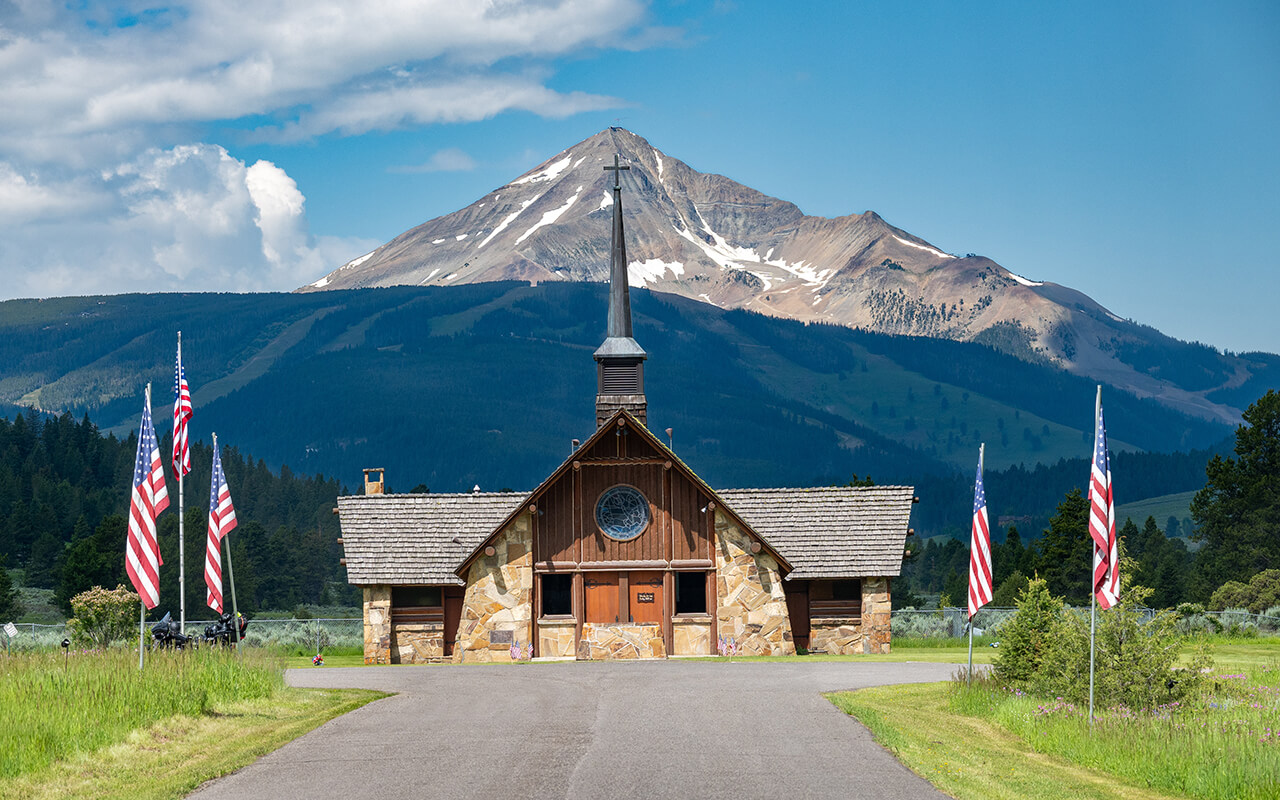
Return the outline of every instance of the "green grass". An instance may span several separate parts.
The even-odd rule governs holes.
[[[60,800],[64,798],[93,798],[97,800],[165,800],[184,797],[206,781],[230,773],[340,715],[386,695],[373,691],[284,689],[269,697],[223,704],[218,702],[200,716],[176,715],[132,731],[115,744],[69,757],[15,778],[0,778],[0,800]]]
[[[1085,711],[1064,702],[1012,693],[992,681],[977,681],[972,689],[948,683],[872,689],[831,695],[832,702],[861,721],[908,766],[958,798],[1019,797],[1138,797],[1187,796],[1209,800],[1276,798],[1280,770],[1280,642],[1240,643],[1236,640],[1214,645],[1216,667],[1201,698],[1148,712],[1114,709],[1100,710],[1095,730],[1090,732]]]
[[[893,752],[907,766],[946,793],[962,800],[1025,800],[1029,798],[1065,798],[1095,800],[1155,800],[1174,796],[1113,778],[1062,759],[1037,752],[1023,740],[988,719],[957,713],[949,707],[949,683],[937,683],[882,687],[827,695],[835,705],[867,726],[879,742]]]
[[[1141,528],[1148,517],[1154,517],[1158,525],[1163,529],[1169,517],[1176,517],[1180,522],[1191,518],[1190,504],[1197,491],[1193,490],[1185,492],[1148,498],[1133,502],[1116,505],[1116,520],[1131,519]]]
[[[12,777],[42,769],[57,761],[121,742],[132,732],[176,715],[198,717],[219,704],[270,697],[284,687],[280,660],[265,654],[246,653],[243,657],[213,651],[149,654],[146,668],[139,673],[136,653],[126,650],[113,650],[105,652],[33,653],[0,658],[0,708],[4,709],[5,722],[0,728],[0,778]]]

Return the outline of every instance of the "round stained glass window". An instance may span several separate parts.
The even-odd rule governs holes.
[[[641,492],[631,486],[619,485],[605,491],[596,504],[595,513],[597,524],[606,535],[616,540],[627,541],[638,537],[646,528],[650,522],[649,504]]]

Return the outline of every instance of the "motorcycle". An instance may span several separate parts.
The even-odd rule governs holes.
[[[153,638],[152,647],[166,649],[171,648],[181,650],[186,648],[189,644],[193,644],[194,637],[185,635],[181,632],[179,623],[172,620],[171,613],[167,612],[162,619],[152,626],[151,630]]]
[[[225,646],[234,644],[235,640],[232,618],[232,614],[228,612],[220,615],[216,622],[206,627],[204,633],[204,641],[210,644],[216,644]],[[239,639],[243,640],[245,632],[248,626],[248,621],[240,614],[239,619]]]

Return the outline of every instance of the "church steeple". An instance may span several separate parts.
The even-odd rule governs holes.
[[[647,405],[643,384],[643,362],[648,356],[632,337],[632,328],[620,180],[621,171],[631,168],[619,164],[619,157],[615,155],[613,166],[605,166],[605,170],[614,172],[612,234],[610,264],[610,288],[606,339],[594,354],[598,367],[598,387],[596,400],[597,424],[601,425],[618,410],[624,408],[643,423],[647,420]]]

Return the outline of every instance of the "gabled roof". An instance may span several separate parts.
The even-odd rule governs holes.
[[[784,554],[795,568],[786,580],[882,576],[899,576],[901,569],[914,490],[909,486],[878,486],[783,489],[736,489],[719,491],[719,496],[759,533]]]
[[[427,584],[464,585],[454,572],[458,564],[520,504],[524,496],[520,493],[469,493],[465,494],[414,494],[342,496],[338,502],[348,581],[357,585],[386,584],[398,585]]]
[[[678,469],[713,499],[728,516],[736,522],[747,534],[760,541],[765,550],[775,558],[784,572],[792,570],[792,564],[769,540],[735,512],[731,505],[727,503],[667,446],[644,425],[623,408],[616,412],[590,437],[579,447],[579,452],[586,452],[600,439],[617,426],[621,418],[629,428],[640,435],[664,457],[671,460],[674,469]],[[483,548],[498,533],[529,503],[534,503],[539,496],[570,469],[577,458],[577,453],[573,453],[539,486],[527,495],[522,503],[514,508],[493,532],[478,543],[457,568],[456,574],[461,575]]]

